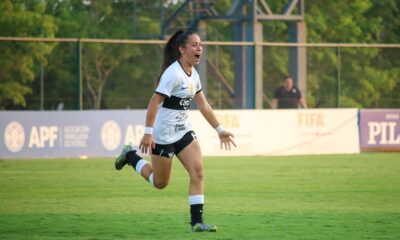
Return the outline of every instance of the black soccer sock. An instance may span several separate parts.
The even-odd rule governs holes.
[[[136,168],[136,166],[139,161],[139,160],[143,159],[138,155],[137,156],[136,151],[129,151],[126,155],[126,157],[128,164],[132,166],[135,170]]]
[[[191,221],[191,226],[193,226],[197,223],[203,223],[203,217],[202,219],[203,209],[203,204],[192,204],[194,205],[190,205]]]

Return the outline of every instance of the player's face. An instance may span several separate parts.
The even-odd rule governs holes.
[[[182,60],[191,65],[196,65],[200,63],[200,59],[202,52],[202,47],[200,38],[197,34],[193,34],[188,37],[185,46],[186,47],[180,48]]]

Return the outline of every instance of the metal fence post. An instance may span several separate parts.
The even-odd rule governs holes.
[[[340,84],[341,78],[341,48],[339,47],[337,47],[337,70],[336,93],[336,107],[339,108],[340,108],[340,98],[341,88]]]
[[[75,88],[76,97],[75,100],[75,109],[78,110],[82,110],[82,86],[82,44],[81,39],[78,39],[77,44],[77,68],[76,72],[77,74],[77,78]]]

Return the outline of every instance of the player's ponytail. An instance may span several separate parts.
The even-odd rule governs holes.
[[[166,69],[173,63],[180,58],[179,46],[184,46],[189,36],[193,34],[197,34],[195,31],[189,30],[180,29],[174,33],[169,39],[166,44],[164,48],[164,52],[163,63],[162,65],[160,75],[159,73],[157,84],[160,80],[161,76]]]

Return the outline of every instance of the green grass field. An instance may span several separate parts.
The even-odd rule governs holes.
[[[400,154],[369,154],[355,155],[303,156],[282,157],[205,158],[206,178],[206,192],[205,221],[218,225],[218,233],[190,233],[187,192],[188,177],[178,160],[174,160],[171,184],[166,189],[156,190],[134,173],[132,168],[128,167],[119,172],[114,170],[113,159],[90,159],[36,160],[0,161],[0,239],[222,239],[400,239]]]

